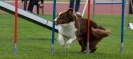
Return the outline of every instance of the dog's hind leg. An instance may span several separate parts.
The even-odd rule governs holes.
[[[75,40],[76,40],[76,36],[74,37],[69,39],[66,43],[66,49],[68,50],[70,48],[70,44]]]
[[[95,46],[90,46],[90,53],[94,53],[96,51],[97,47]]]
[[[58,39],[57,39],[62,47],[64,47],[64,38],[62,34],[58,34]]]
[[[80,52],[84,52],[86,50],[86,46],[85,48],[83,40],[78,40],[79,44],[80,44],[81,48]]]

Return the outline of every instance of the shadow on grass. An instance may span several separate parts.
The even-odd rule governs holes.
[[[47,40],[45,41],[50,40],[51,40],[51,38],[26,38],[29,40]]]
[[[48,41],[53,39],[51,38],[18,38],[20,39],[31,40],[35,40],[36,42],[36,40],[40,41],[40,40],[44,41]],[[56,38],[55,39],[56,41]]]

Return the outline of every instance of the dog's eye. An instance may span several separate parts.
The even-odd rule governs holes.
[[[60,17],[62,17],[61,13],[59,16]]]

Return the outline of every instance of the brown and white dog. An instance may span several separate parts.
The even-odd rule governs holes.
[[[107,37],[105,36],[109,36],[110,32],[110,30],[107,30],[101,26],[97,25],[94,21],[90,20],[90,28],[91,29],[87,30],[87,20],[89,19],[84,18],[81,16],[74,13],[73,9],[68,9],[67,11],[61,12],[60,12],[58,16],[54,21],[56,26],[57,25],[59,27],[58,32],[58,40],[60,43],[60,45],[64,46],[64,39],[67,38],[68,40],[66,43],[66,49],[69,49],[70,45],[73,41],[77,39],[82,49],[81,48],[81,52],[84,52],[86,50],[87,36],[87,31],[90,31],[90,44],[89,42],[90,52],[92,53],[97,49],[96,44],[97,46],[98,42],[102,40],[102,38]]]

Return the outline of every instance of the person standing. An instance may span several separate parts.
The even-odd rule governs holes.
[[[44,0],[30,0],[29,3],[28,10],[29,12],[33,12],[33,9],[34,5],[39,5],[40,9],[41,7],[42,9]]]
[[[133,14],[133,1],[131,0],[129,0],[129,14]]]
[[[74,2],[75,0],[70,0],[69,7],[69,8],[73,8],[75,11],[76,14],[80,14],[79,10],[80,6],[80,0],[76,0],[75,8],[75,10],[74,7]]]

